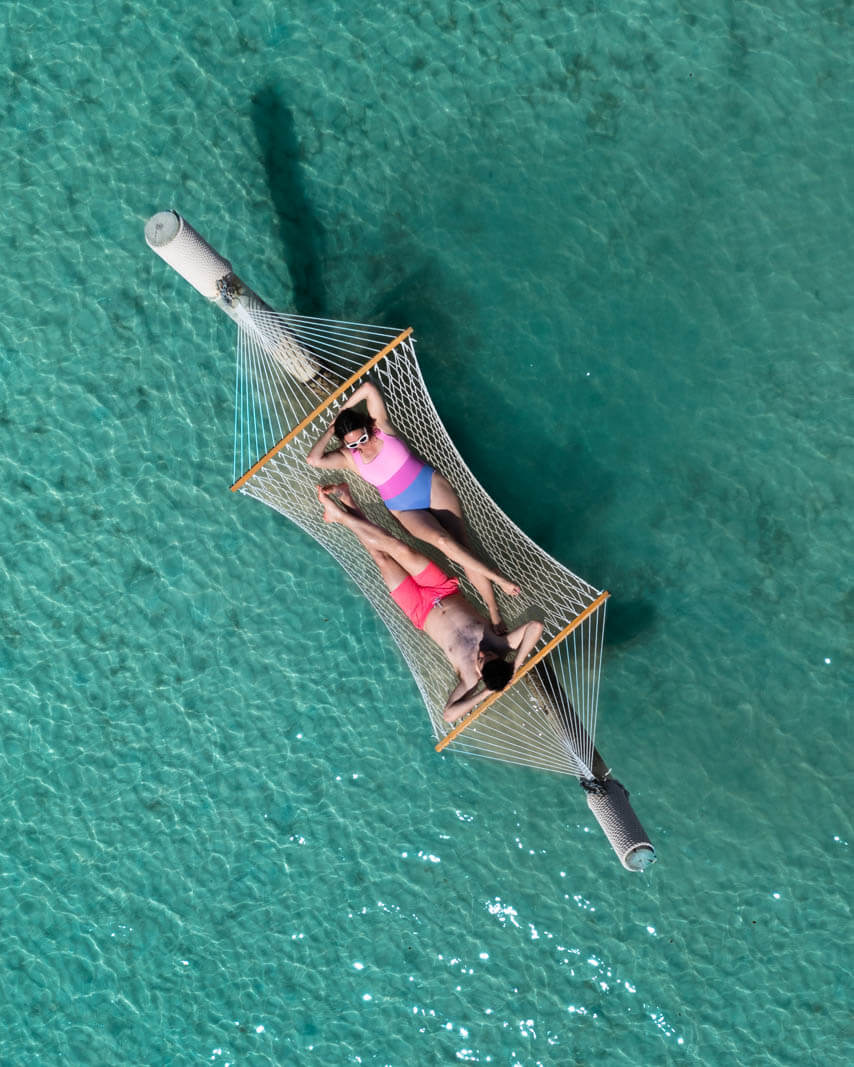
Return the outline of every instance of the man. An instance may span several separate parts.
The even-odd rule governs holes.
[[[343,525],[355,535],[372,557],[393,599],[417,628],[422,630],[437,643],[461,680],[449,696],[442,715],[447,723],[453,723],[473,709],[493,690],[502,690],[534,648],[542,633],[542,622],[531,621],[503,635],[496,634],[488,621],[458,590],[458,580],[447,576],[426,557],[367,520],[355,504],[346,484],[318,488],[318,497],[324,509],[324,521]],[[511,651],[516,652],[511,665],[504,657]]]

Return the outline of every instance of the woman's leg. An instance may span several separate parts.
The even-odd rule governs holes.
[[[432,478],[430,509],[446,513],[448,526],[444,525],[430,510],[393,511],[399,522],[415,537],[438,548],[447,558],[459,564],[487,607],[491,621],[496,627],[503,624],[492,587],[493,581],[506,595],[515,596],[520,592],[518,585],[506,579],[477,558],[465,545],[465,529],[459,497],[444,477],[435,472]]]

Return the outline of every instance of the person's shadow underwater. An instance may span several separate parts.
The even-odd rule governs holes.
[[[284,104],[276,90],[266,86],[252,97],[251,114],[253,125],[262,155],[284,259],[288,266],[293,286],[294,311],[299,315],[318,318],[328,318],[328,304],[323,275],[325,252],[325,234],[305,190],[300,163],[300,147],[291,110]]]

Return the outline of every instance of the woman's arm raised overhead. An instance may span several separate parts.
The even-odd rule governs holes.
[[[341,411],[354,406],[361,401],[365,401],[369,415],[384,433],[394,433],[393,428],[390,421],[383,397],[379,389],[373,382],[367,380],[361,384],[341,407]]]
[[[344,455],[340,449],[325,454],[325,450],[334,433],[334,421],[313,445],[306,457],[306,462],[313,467],[323,469],[343,469],[348,467],[351,462],[348,456]]]

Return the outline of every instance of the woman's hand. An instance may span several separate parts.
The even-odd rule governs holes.
[[[342,411],[355,405],[364,399],[370,416],[385,434],[392,431],[386,407],[380,390],[372,381],[366,380],[358,387],[347,401],[340,407]]]
[[[351,396],[340,406],[339,413],[354,406],[359,403],[362,399],[366,399],[368,393],[370,389],[376,389],[370,381],[365,381],[355,389]]]

